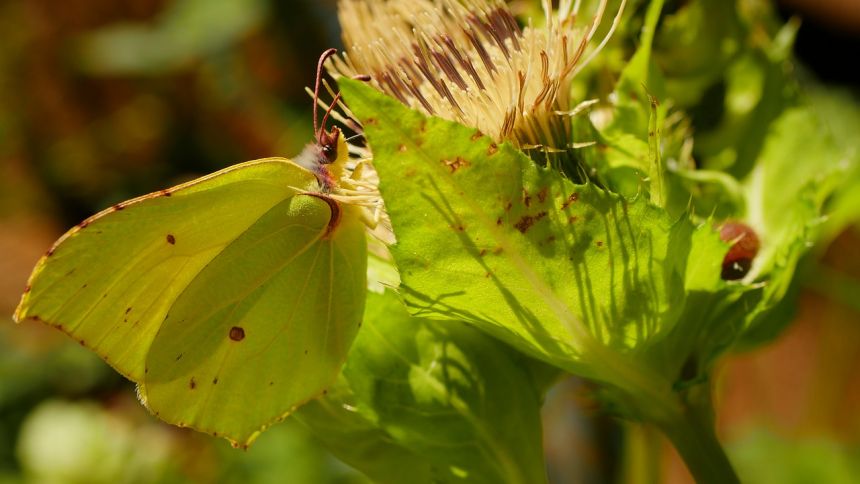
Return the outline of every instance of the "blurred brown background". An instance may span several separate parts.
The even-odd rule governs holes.
[[[363,482],[362,478],[322,450],[304,430],[288,422],[271,429],[247,452],[234,451],[223,441],[162,425],[135,402],[133,387],[95,357],[55,331],[35,324],[12,325],[11,315],[34,262],[64,230],[105,206],[243,161],[266,156],[294,156],[312,136],[311,101],[302,89],[313,82],[317,57],[325,48],[340,45],[334,1],[208,0],[0,0],[0,282],[0,482]],[[860,477],[860,336],[860,235],[851,229],[805,263],[799,287],[801,294],[797,322],[769,348],[729,358],[720,373],[720,430],[740,471],[754,482],[845,482],[844,477]],[[554,390],[546,409],[547,451],[553,482],[606,482],[622,473],[618,462],[624,446],[620,427],[598,414],[581,384],[573,381]],[[860,82],[848,65],[858,60],[859,2],[832,0],[832,4],[786,0],[783,14],[809,13],[797,43],[800,57],[823,81],[855,92]],[[667,449],[665,481],[689,482],[681,463]],[[775,472],[785,460],[809,460],[808,474]]]

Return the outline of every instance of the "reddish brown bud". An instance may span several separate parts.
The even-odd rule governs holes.
[[[758,238],[754,231],[747,225],[743,223],[734,221],[728,221],[720,227],[720,239],[733,244],[725,256],[722,265],[721,277],[725,280],[737,280],[743,278],[747,273],[751,267],[753,258],[755,257],[760,247],[760,243]]]

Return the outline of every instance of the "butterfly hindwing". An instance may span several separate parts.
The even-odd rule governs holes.
[[[340,219],[332,232],[330,204],[314,196],[298,195],[272,208],[200,272],[173,304],[148,356],[144,390],[150,407],[160,409],[160,417],[170,422],[220,434],[245,444],[261,426],[283,417],[292,408],[320,394],[335,378],[358,329],[363,311],[366,274],[363,227],[357,219],[347,216]]]

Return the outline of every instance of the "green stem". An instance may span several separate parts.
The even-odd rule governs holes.
[[[619,482],[624,482],[628,484],[650,484],[662,482],[661,469],[661,446],[662,440],[658,429],[648,424],[629,422],[625,426],[625,430],[623,458],[623,479]]]
[[[716,436],[710,406],[710,398],[707,405],[699,406],[691,406],[685,405],[681,413],[671,420],[657,423],[658,426],[670,440],[684,461],[688,469],[698,484],[728,484],[740,482],[732,467],[730,462]]]

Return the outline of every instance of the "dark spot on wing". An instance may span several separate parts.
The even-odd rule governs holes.
[[[192,391],[193,390],[196,388],[196,383],[194,377],[191,377],[190,381],[189,382],[189,387]]]
[[[169,244],[174,245],[175,245],[176,239],[175,241],[175,236],[171,234],[167,234],[166,239]]]
[[[234,341],[242,341],[245,337],[245,333],[242,327],[235,326],[230,329],[229,334],[229,338]]]

